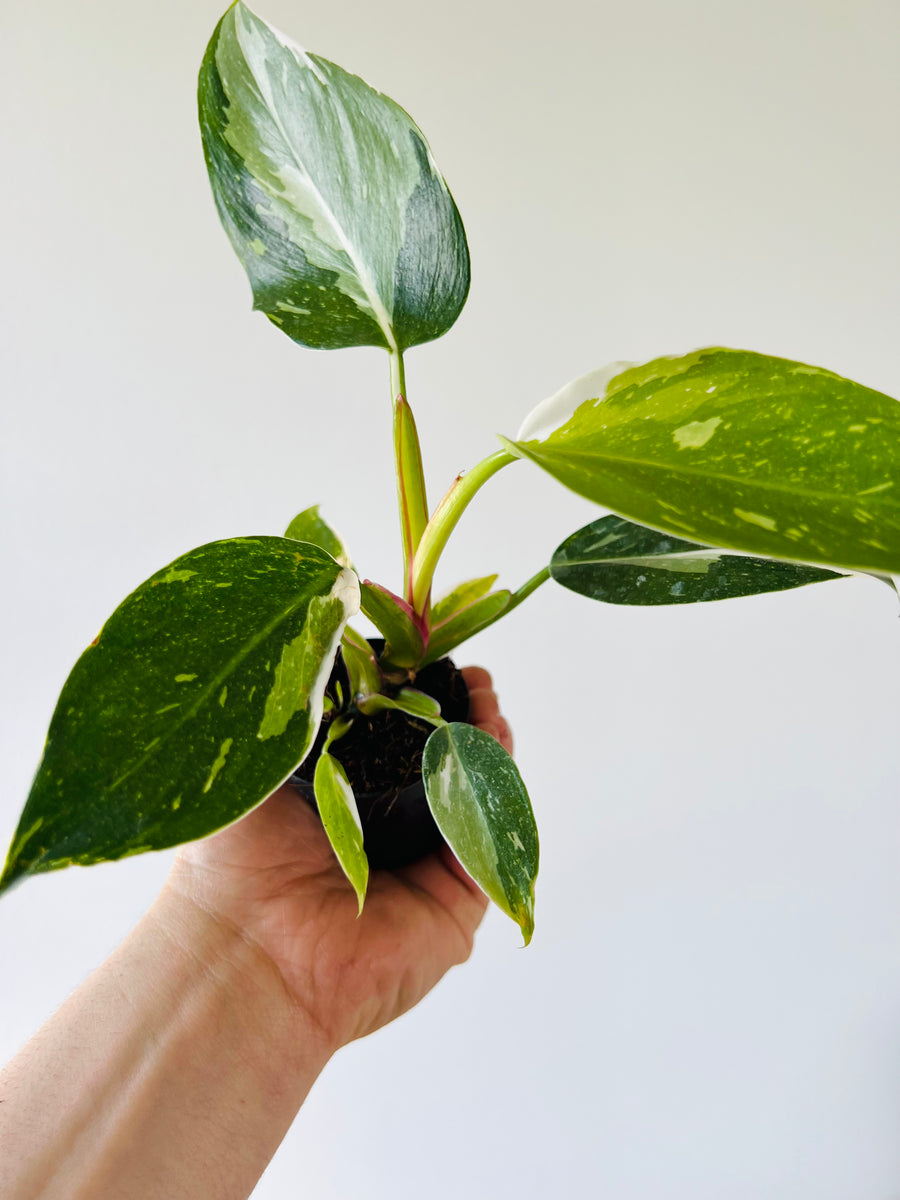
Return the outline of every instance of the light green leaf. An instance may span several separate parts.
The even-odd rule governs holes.
[[[374,652],[368,641],[359,633],[348,626],[344,632],[341,645],[343,660],[349,676],[351,697],[366,696],[380,691],[383,680]]]
[[[358,580],[318,548],[279,538],[261,537],[213,543],[188,553],[144,583],[123,602],[73,668],[59,698],[43,756],[0,882],[0,891],[25,874],[119,858],[200,838],[230,823],[258,804],[293,772],[309,751],[321,718],[324,690],[345,622],[358,606]]]
[[[476,600],[441,623],[431,627],[424,665],[431,663],[451,652],[454,648],[492,623],[502,614],[509,605],[511,594],[507,589],[500,589]]]
[[[421,663],[424,652],[423,637],[411,606],[386,588],[367,580],[361,586],[361,605],[363,613],[370,619],[384,637],[386,644],[383,657],[386,662],[401,668],[415,668]]]
[[[534,929],[534,889],[538,868],[538,837],[529,798],[513,759],[488,733],[465,723],[452,723],[436,729],[429,738],[423,754],[423,778],[430,810],[441,832],[461,864],[487,896],[520,926],[527,946]]]
[[[341,538],[319,515],[319,506],[315,505],[303,511],[293,518],[285,532],[285,537],[302,542],[307,542],[322,548],[342,566],[350,568],[353,564]]]
[[[534,461],[575,491],[632,520],[703,543],[771,557],[884,573],[900,571],[900,402],[819,368],[747,352],[712,348],[627,369],[622,364],[577,381],[535,410],[509,448]]]
[[[463,228],[456,208],[420,131],[399,105],[339,67],[299,48],[238,1],[222,17],[207,48],[199,78],[199,116],[208,170],[219,215],[252,284],[255,305],[296,342],[321,349],[374,344],[397,351],[436,338],[450,328],[464,304],[469,284],[469,259]]]
[[[446,724],[440,714],[441,710],[439,702],[419,690],[411,688],[401,688],[394,698],[383,694],[371,695],[358,703],[359,710],[367,716],[372,716],[379,712],[389,710],[401,711],[409,715],[421,718],[436,725]]]
[[[433,625],[440,624],[485,595],[495,583],[498,576],[494,575],[472,579],[458,585],[433,605],[431,611],[431,621]]]
[[[314,775],[314,792],[317,806],[322,823],[342,870],[355,890],[358,901],[358,912],[362,912],[366,893],[369,869],[363,843],[363,833],[357,806],[349,780],[341,763],[330,754],[323,752],[317,762]]]
[[[605,516],[576,532],[556,549],[550,565],[551,577],[571,590],[602,602],[631,605],[667,605],[711,601],[789,589],[842,576],[826,569],[740,555],[710,548],[636,525],[616,516]]]

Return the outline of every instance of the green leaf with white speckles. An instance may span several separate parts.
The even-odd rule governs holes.
[[[439,337],[450,328],[464,304],[469,284],[468,250],[459,214],[419,129],[396,103],[334,64],[300,49],[238,1],[222,17],[207,48],[199,78],[199,116],[206,160],[220,218],[252,284],[254,305],[296,342],[319,348],[377,345],[400,350]]]
[[[900,402],[822,369],[754,353],[712,348],[677,358],[662,358],[634,368],[622,363],[577,381],[533,411],[510,449],[535,462],[573,490],[634,521],[706,544],[783,559],[883,573],[900,573]]]
[[[331,754],[323,752],[318,759],[314,775],[314,790],[316,803],[322,823],[340,865],[356,893],[360,912],[362,912],[367,887],[369,868],[364,848],[363,833],[355,798],[344,768]]]
[[[292,773],[308,752],[321,719],[323,693],[346,620],[358,609],[358,580],[317,547],[280,538],[261,537],[217,542],[192,551],[145,582],[123,602],[73,668],[59,698],[43,756],[0,882],[0,892],[22,875],[119,858],[200,838],[230,823],[258,804]]]
[[[534,891],[539,859],[538,836],[527,792],[512,758],[500,744],[487,733],[469,724],[451,723],[434,730],[426,744],[423,756],[423,779],[430,809],[439,829],[461,864],[486,895],[520,926],[526,945],[531,939],[534,926]]]
[[[629,605],[670,605],[712,601],[789,589],[844,577],[826,569],[768,559],[762,559],[709,548],[637,525],[615,516],[606,516],[570,535],[555,551],[550,564],[551,577],[570,590],[602,602]]]

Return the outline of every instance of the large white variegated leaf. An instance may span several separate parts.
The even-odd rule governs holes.
[[[620,363],[575,381],[533,411],[508,449],[535,462],[565,485],[632,521],[700,543],[769,557],[888,575],[900,571],[900,402],[822,368],[745,351],[709,348],[676,358],[662,358],[637,366]]]
[[[250,278],[255,305],[296,342],[321,349],[376,344],[396,351],[438,337],[452,325],[464,304],[469,284],[468,252],[460,216],[419,129],[399,106],[354,75],[290,42],[238,0],[222,17],[207,48],[199,78],[199,114],[205,154],[218,211],[230,239]]]

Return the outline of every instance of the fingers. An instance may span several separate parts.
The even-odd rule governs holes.
[[[494,691],[491,676],[483,667],[466,667],[462,673],[469,690],[470,710],[470,721],[495,738],[509,754],[513,754],[513,740],[510,727],[500,712],[498,699]]]

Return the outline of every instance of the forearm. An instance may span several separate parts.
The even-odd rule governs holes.
[[[228,1200],[249,1195],[331,1052],[320,1032],[290,997],[273,963],[253,944],[169,888],[124,944],[76,993],[0,1075],[0,1194],[7,1200],[113,1200],[197,1200]]]

